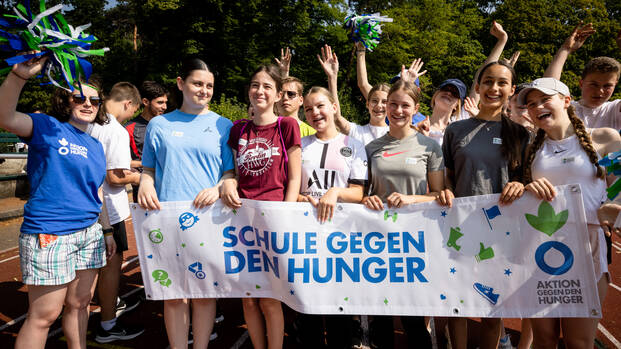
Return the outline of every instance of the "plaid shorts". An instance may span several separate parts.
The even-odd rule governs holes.
[[[24,285],[60,285],[68,283],[75,279],[75,270],[96,269],[106,265],[106,248],[101,226],[98,222],[87,228],[67,235],[52,236],[45,234],[29,234],[21,233],[19,239],[20,263]]]

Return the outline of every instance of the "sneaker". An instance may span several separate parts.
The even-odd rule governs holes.
[[[498,349],[513,349],[513,347],[510,339],[510,335],[508,334],[506,335],[500,339]]]
[[[491,303],[495,306],[497,302],[500,295],[498,294],[493,293],[493,288],[479,283],[475,283],[473,286],[475,290],[485,298]]]
[[[140,300],[139,299],[134,302],[129,304],[124,300],[120,298],[117,298],[116,312],[116,316],[117,318],[121,316],[121,315],[134,309],[140,304]]]
[[[224,316],[221,311],[220,307],[218,303],[216,303],[216,316],[214,321],[216,324],[221,322],[224,321]]]
[[[362,336],[363,332],[360,321],[356,320],[351,320],[352,322],[352,327],[351,348],[354,349],[361,349],[362,347]]]
[[[118,340],[129,340],[134,338],[138,336],[144,332],[144,328],[136,328],[124,326],[118,320],[114,327],[107,331],[98,323],[97,334],[94,340],[99,343],[106,343]]]

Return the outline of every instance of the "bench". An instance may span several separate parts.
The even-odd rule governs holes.
[[[16,143],[22,143],[20,138],[14,134],[7,132],[0,132],[0,159],[27,159],[27,152],[19,151],[16,147]]]

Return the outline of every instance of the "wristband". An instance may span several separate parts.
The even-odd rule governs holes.
[[[105,229],[103,230],[103,234],[106,238],[108,236],[112,236],[113,234],[113,229],[111,228],[107,228],[109,229]]]
[[[28,81],[28,79],[23,78],[23,77],[11,70],[10,73],[14,74],[16,76],[21,79],[25,81]]]

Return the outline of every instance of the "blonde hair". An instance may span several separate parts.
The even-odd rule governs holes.
[[[452,111],[451,115],[451,119],[453,120],[457,120],[461,119],[462,115],[461,116],[462,104],[461,99],[457,98],[457,104],[456,108]],[[441,91],[439,88],[433,95],[430,102],[431,109],[435,108],[435,101],[436,97]]]
[[[309,90],[305,96],[305,98],[308,97],[313,94],[318,93],[323,95],[327,97],[331,103],[336,103],[336,102],[334,98],[330,92],[326,88],[318,86],[314,86],[309,89]]]

